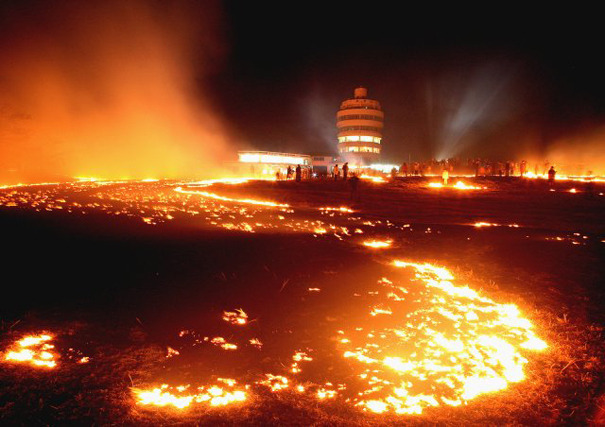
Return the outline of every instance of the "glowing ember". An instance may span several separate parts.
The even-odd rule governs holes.
[[[390,238],[386,240],[367,240],[363,242],[363,245],[374,249],[382,249],[387,248],[391,246],[393,242]]]
[[[176,350],[171,347],[168,347],[167,349],[167,353],[166,358],[169,358],[180,355],[180,352]]]
[[[355,374],[339,384],[334,378],[313,379],[306,378],[314,369],[304,369],[314,358],[321,359],[321,352],[309,348],[295,352],[290,363],[284,362],[282,375],[266,374],[258,381],[251,380],[247,383],[264,386],[275,392],[288,389],[292,393],[304,393],[318,400],[337,398],[376,413],[418,414],[428,407],[461,405],[479,395],[500,390],[524,379],[525,352],[544,350],[547,344],[533,333],[533,325],[523,317],[516,306],[499,304],[467,287],[454,285],[454,276],[446,269],[432,265],[396,261],[394,266],[413,270],[412,280],[404,285],[383,277],[378,283],[380,288],[353,295],[371,300],[358,315],[365,316],[361,325],[341,327],[334,342],[342,359]],[[60,210],[83,214],[99,209],[113,215],[125,215],[154,226],[181,216],[198,217],[210,224],[226,229],[250,232],[260,229],[280,229],[333,236],[342,240],[365,231],[358,227],[391,227],[412,232],[410,225],[396,226],[388,221],[370,220],[350,215],[353,211],[345,207],[326,207],[311,211],[323,218],[346,217],[347,227],[315,219],[296,218],[287,204],[259,200],[230,198],[198,189],[217,184],[240,184],[249,181],[244,178],[173,185],[150,180],[133,182],[124,186],[110,186],[108,181],[89,180],[54,186],[39,192],[14,188],[0,194],[0,206],[29,207],[38,210]],[[208,406],[223,406],[246,401],[248,385],[237,387],[235,380],[218,378],[216,383],[194,389],[188,385],[174,386],[165,385],[132,390],[139,405],[183,409],[198,403]],[[5,355],[5,361],[28,362],[35,366],[51,368],[56,364],[49,335],[26,337],[15,344]],[[221,337],[202,337],[193,331],[183,330],[178,336],[191,336],[197,345],[205,342],[214,351],[237,350],[239,345],[263,348],[261,341],[253,336],[239,337],[236,345]],[[240,326],[248,324],[248,315],[241,309],[222,312],[222,320]],[[391,247],[393,239],[368,239],[362,245],[375,250]],[[460,190],[486,189],[466,185],[460,181],[449,188]],[[478,228],[504,225],[486,222],[470,224]],[[319,293],[311,282],[301,289],[309,292]],[[168,347],[166,358],[177,356],[180,352]],[[71,198],[73,193],[84,193],[86,198]],[[443,184],[435,183],[428,187],[443,188]],[[78,363],[87,363],[89,358],[81,358]],[[259,213],[270,219],[261,221]],[[383,178],[369,177],[381,183]],[[321,299],[323,292],[313,297]],[[519,227],[515,223],[504,226]]]
[[[351,213],[355,212],[351,209],[346,207],[323,207],[318,209],[321,211],[328,212],[337,212],[347,213]]]
[[[291,366],[291,372],[294,373],[300,373],[301,371],[300,362],[307,361],[311,361],[313,360],[306,352],[300,351],[295,352],[295,353],[292,358],[294,362]]]
[[[237,345],[230,343],[229,343],[222,337],[216,337],[210,340],[210,342],[215,345],[219,346],[225,350],[237,350]]]
[[[137,403],[141,405],[149,405],[162,407],[169,406],[179,409],[186,408],[193,404],[200,404],[212,407],[225,406],[243,402],[248,398],[245,390],[236,388],[236,381],[232,379],[223,379],[219,378],[220,385],[202,386],[191,392],[189,385],[173,387],[166,384],[160,386],[152,389],[133,389]]]
[[[374,183],[382,183],[387,182],[381,177],[366,175],[365,174],[360,176],[361,179],[368,180]]]
[[[504,225],[496,223],[481,222],[477,222],[472,225],[477,228],[488,227],[499,227]],[[517,224],[508,224],[507,227],[514,228],[518,228],[521,227]]]
[[[286,389],[290,386],[288,378],[278,375],[269,374],[265,374],[265,379],[257,382],[257,384],[263,385],[270,388],[271,391],[278,391]]]
[[[354,360],[359,370],[358,378],[367,383],[367,389],[359,394],[356,404],[366,410],[378,413],[390,411],[400,414],[419,414],[426,408],[444,405],[457,406],[482,394],[502,390],[510,383],[522,381],[525,377],[523,368],[527,361],[522,355],[522,351],[538,351],[546,348],[547,344],[535,335],[531,322],[523,317],[515,305],[499,304],[467,287],[453,285],[454,276],[446,269],[432,265],[395,261],[394,266],[414,268],[415,274],[410,287],[404,287],[383,279],[379,282],[385,290],[377,294],[380,304],[373,307],[363,327],[354,328],[344,337],[340,334],[343,356],[348,360]]]
[[[249,340],[250,345],[251,345],[259,349],[261,349],[263,345],[261,341],[260,340],[256,338],[253,338]]]
[[[487,189],[487,187],[483,187],[468,185],[466,184],[462,181],[458,181],[453,185],[451,186],[447,186],[441,183],[436,182],[430,183],[429,183],[427,187],[432,188],[451,188],[459,190],[476,190]]]
[[[452,187],[461,190],[473,190],[484,189],[487,187],[482,187],[472,186],[468,185],[461,181],[457,181],[455,185]]]
[[[290,205],[267,201],[252,199],[242,199],[230,198],[206,191],[186,190],[181,187],[176,187],[174,191],[185,194],[193,194],[217,200],[242,204],[248,204],[269,207],[277,207],[286,208]],[[244,178],[240,179],[228,179],[204,181],[197,184],[203,187],[217,183],[230,184],[241,184],[249,181],[249,179]]]
[[[236,312],[230,312],[224,311],[222,319],[227,322],[236,325],[243,325],[247,323],[248,315],[241,309],[236,309]]]
[[[23,338],[11,346],[5,354],[4,360],[7,362],[18,363],[27,363],[34,367],[51,368],[56,367],[55,354],[51,351],[55,348],[50,342],[54,336],[47,334],[40,335],[31,335]]]

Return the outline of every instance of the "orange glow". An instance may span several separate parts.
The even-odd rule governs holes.
[[[65,3],[53,6],[53,13],[41,14],[41,8],[32,8],[32,19],[41,25],[20,25],[21,18],[6,24],[6,34],[0,50],[1,76],[10,91],[4,91],[0,123],[7,144],[0,145],[0,182],[42,180],[46,176],[92,175],[114,179],[131,178],[200,176],[222,173],[222,163],[228,156],[228,133],[208,99],[190,89],[203,82],[208,53],[213,58],[221,42],[214,23],[219,14],[212,5],[191,5],[176,9],[162,3],[136,2],[132,4],[117,2],[101,2],[94,10],[95,19],[89,19],[90,11],[80,3]],[[154,19],[169,14],[173,19]],[[204,13],[191,12],[203,8]],[[126,28],[129,36],[123,37]]]
[[[287,204],[279,203],[268,201],[252,199],[240,199],[227,197],[218,195],[218,194],[205,191],[186,190],[179,186],[175,188],[175,191],[184,194],[192,194],[223,201],[244,204],[248,204],[269,207],[273,207],[286,208],[290,206]],[[231,179],[217,180],[203,181],[201,186],[207,186],[215,183],[236,184],[246,183],[250,180],[246,178],[239,178],[237,179]]]
[[[219,385],[201,386],[194,390],[190,390],[190,385],[172,387],[166,384],[150,389],[142,389],[134,388],[133,391],[136,400],[139,405],[148,405],[162,407],[169,406],[178,409],[183,409],[196,404],[213,407],[232,405],[246,401],[247,397],[245,389],[236,388],[236,381],[232,379],[224,379],[218,378]]]
[[[57,367],[56,359],[57,355],[53,353],[54,345],[50,344],[54,336],[47,334],[41,334],[39,335],[30,335],[23,338],[12,345],[5,354],[4,361],[12,363],[26,363],[32,366],[51,369]]]
[[[236,325],[244,325],[247,323],[248,315],[241,309],[237,309],[233,312],[229,312],[225,311],[223,313],[223,320],[229,323]]]
[[[477,228],[488,227],[497,227],[504,226],[504,225],[496,223],[481,222],[477,222],[472,225]],[[514,228],[518,228],[521,227],[517,224],[508,224],[507,227]]]
[[[354,213],[352,212],[355,212],[351,209],[347,207],[323,207],[319,208],[320,211],[331,212]]]
[[[383,249],[391,247],[393,242],[390,238],[385,240],[367,240],[363,242],[363,246],[369,247],[373,249]]]
[[[414,279],[421,287],[416,290],[417,284],[411,290],[384,278],[379,282],[385,287],[383,305],[375,306],[368,312],[371,317],[382,315],[382,321],[374,328],[370,322],[350,331],[351,337],[340,337],[344,357],[355,362],[359,378],[367,382],[367,390],[361,393],[356,405],[374,413],[393,412],[397,414],[421,414],[426,407],[457,406],[478,396],[507,388],[509,383],[521,382],[525,377],[523,367],[529,361],[521,354],[527,351],[543,351],[548,345],[535,335],[533,324],[523,316],[514,304],[500,304],[463,285],[454,285],[455,277],[445,268],[426,263],[422,264],[394,260],[394,267],[413,269]],[[418,302],[425,300],[417,311],[409,312],[401,319],[412,293]],[[437,324],[431,319],[441,319]]]
[[[486,187],[470,186],[461,181],[457,181],[455,185],[452,187],[461,190],[473,190],[486,189]]]
[[[564,175],[557,173],[555,176],[555,181],[564,181],[587,182],[605,182],[605,178],[601,177],[602,176],[586,175],[573,176],[571,175]],[[534,179],[548,179],[548,173],[541,174],[537,174],[532,172],[527,172],[524,176],[525,178]]]
[[[263,386],[274,392],[304,393],[309,397],[322,401],[334,398],[374,413],[417,414],[430,407],[462,405],[478,396],[504,389],[524,379],[528,354],[548,348],[530,321],[524,317],[515,305],[499,303],[456,281],[449,269],[430,264],[395,261],[402,279],[382,277],[375,288],[368,290],[369,303],[360,307],[354,319],[362,319],[358,325],[344,323],[336,326],[331,340],[341,361],[355,377],[355,386],[344,379],[340,385],[334,372],[326,372],[321,381],[307,378],[321,366],[323,352],[310,348],[298,349],[282,365],[281,371],[249,379],[222,380],[201,387],[158,385],[133,390],[135,401],[144,406],[183,409],[201,404],[209,407],[230,405],[243,402],[250,397],[250,387]],[[286,229],[334,237],[373,249],[390,248],[394,240],[389,238],[361,240],[353,237],[364,232],[359,227],[392,227],[407,231],[409,224],[400,227],[384,221],[351,216],[348,207],[307,208],[302,218],[295,215],[288,205],[243,203],[217,194],[210,198],[197,189],[217,184],[235,185],[248,182],[245,177],[180,184],[174,192],[176,184],[153,181],[133,181],[121,186],[104,185],[105,181],[81,181],[33,191],[19,187],[0,192],[0,204],[48,210],[61,209],[78,213],[99,210],[112,215],[126,215],[155,225],[184,216],[204,218],[212,226],[252,232],[259,228],[282,227]],[[248,333],[249,315],[241,308],[221,312],[219,319],[238,329],[236,334],[203,337],[185,329],[178,336],[191,335],[197,344],[206,343],[208,349],[218,352],[229,351],[229,357],[238,358],[240,348],[260,355],[264,343]],[[309,282],[298,289],[316,301],[327,293]],[[307,216],[313,214],[327,220],[336,216],[346,220],[347,227]],[[69,198],[73,189],[92,195],[85,201]],[[32,350],[50,342],[24,341],[25,349]],[[518,226],[477,221],[473,227]],[[179,357],[179,351],[168,347],[166,358]],[[182,189],[191,185],[190,192]]]
[[[386,182],[384,178],[380,177],[372,176],[363,174],[359,177],[362,179],[370,181],[374,183],[382,183]]]
[[[487,187],[483,187],[467,185],[462,181],[457,181],[454,185],[450,186],[447,186],[442,183],[438,182],[433,182],[428,184],[427,187],[430,188],[435,188],[439,189],[444,188],[451,188],[459,190],[476,190],[487,189]]]

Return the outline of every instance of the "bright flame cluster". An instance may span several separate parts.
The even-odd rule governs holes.
[[[370,239],[372,240],[367,240],[363,242],[363,245],[370,248],[375,249],[383,249],[388,248],[392,246],[393,240],[391,239],[382,240]]]
[[[56,367],[56,354],[53,353],[54,345],[50,343],[54,336],[47,334],[40,335],[32,335],[26,336],[11,346],[7,351],[4,358],[5,362],[24,363],[30,364],[31,366],[51,369]]]
[[[400,414],[421,414],[426,407],[459,406],[480,395],[505,389],[509,383],[521,382],[525,377],[523,367],[529,361],[521,354],[525,351],[537,351],[547,349],[547,344],[536,336],[532,323],[522,316],[518,308],[511,304],[499,304],[467,287],[453,285],[454,276],[445,268],[432,265],[395,261],[394,266],[413,268],[415,273],[408,287],[397,285],[386,279],[381,279],[382,291],[371,295],[376,300],[368,313],[367,320],[347,333],[341,330],[340,341],[344,357],[358,367],[358,377],[365,386],[356,399],[356,404],[366,410],[378,413],[390,411]]]
[[[236,325],[245,325],[248,321],[248,315],[241,309],[237,309],[233,312],[224,311],[222,319],[227,322]]]
[[[190,385],[185,385],[172,387],[167,384],[151,389],[140,389],[134,388],[133,390],[138,404],[143,405],[150,405],[164,407],[171,407],[182,409],[190,406],[193,404],[199,404],[212,407],[226,406],[242,402],[248,398],[245,389],[235,387],[237,383],[234,379],[226,379],[220,378],[216,381],[220,384],[208,386],[202,386],[192,390]]]
[[[444,185],[443,183],[437,182],[433,182],[428,184],[429,189],[430,188],[451,188],[459,190],[476,190],[487,189],[487,187],[474,186],[466,184],[462,181],[457,181],[454,185],[450,186]]]

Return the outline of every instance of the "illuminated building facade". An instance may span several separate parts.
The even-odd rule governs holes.
[[[234,172],[253,177],[274,177],[277,170],[284,176],[288,167],[295,168],[299,164],[305,170],[310,170],[312,162],[311,156],[303,154],[285,153],[261,151],[238,151],[238,166]]]
[[[343,101],[337,114],[338,142],[338,151],[341,159],[348,162],[352,165],[367,165],[378,162],[380,158],[383,126],[384,120],[384,114],[378,101],[367,98],[367,88],[359,87],[354,90],[354,98]]]

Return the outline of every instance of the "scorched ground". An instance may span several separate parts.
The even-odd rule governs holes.
[[[599,214],[605,200],[598,190],[584,191],[583,182],[559,183],[554,193],[541,181],[476,181],[466,177],[448,189],[431,186],[430,180],[362,181],[361,201],[351,205],[345,183],[323,182],[306,183],[229,180],[200,182],[132,181],[87,181],[3,188],[0,194],[1,222],[10,252],[2,262],[6,277],[11,277],[3,306],[1,379],[2,421],[56,423],[69,421],[150,423],[215,422],[295,423],[480,422],[571,422],[597,418],[603,371],[602,331],[603,227]]]

